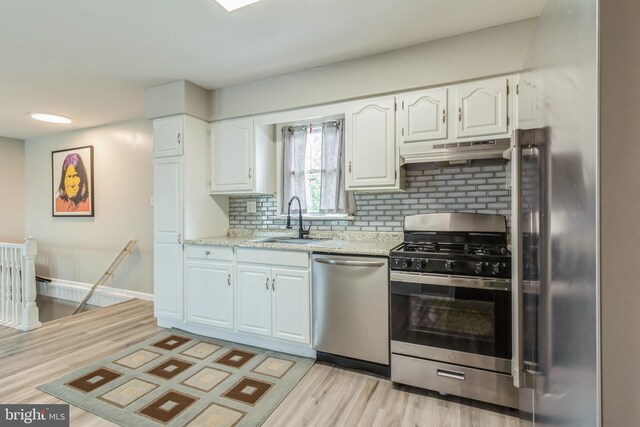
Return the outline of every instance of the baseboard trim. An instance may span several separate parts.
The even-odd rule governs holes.
[[[41,277],[47,281],[37,280],[37,294],[76,302],[80,302],[90,290],[93,284],[63,280],[54,278]],[[97,289],[89,300],[87,304],[103,307],[130,300],[135,298],[149,301],[153,301],[153,295],[151,294],[128,290],[119,289],[106,286],[102,286]]]

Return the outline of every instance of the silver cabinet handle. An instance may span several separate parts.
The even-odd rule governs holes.
[[[211,254],[211,252],[207,250],[206,252],[205,250],[205,255],[207,255],[207,256]]]
[[[442,113],[442,122],[445,123],[446,121],[445,115],[445,111],[443,108]]]
[[[353,172],[352,171],[352,163],[353,162],[349,161],[348,168],[349,173]]]
[[[454,371],[450,371],[439,369],[437,369],[437,375],[443,377],[458,380],[464,381],[465,379],[465,374],[461,372]]]
[[[269,290],[269,279],[267,276],[265,285],[267,290]]]
[[[522,163],[522,147],[519,139],[518,130],[514,130],[512,136],[511,160],[512,164],[512,274],[512,373],[514,386],[520,388],[524,387],[523,374],[523,361],[524,357],[523,342],[523,318],[522,273],[522,202],[521,197],[522,185],[521,181]]]
[[[460,107],[458,110],[458,116],[460,123],[462,120],[462,112]]]
[[[319,263],[326,264],[344,266],[372,267],[380,267],[384,266],[384,262],[355,261],[338,259],[318,258],[314,258],[314,261]]]
[[[252,168],[249,168],[248,175],[249,179],[253,178],[252,177]]]
[[[272,290],[275,291],[275,278],[272,278]]]
[[[228,286],[231,286],[231,276],[232,275],[228,274],[227,283],[228,281]]]
[[[177,240],[178,244],[180,244],[181,246],[182,242],[181,234],[178,234]]]
[[[182,139],[182,137],[181,133],[178,133],[177,136],[177,143],[180,144]]]

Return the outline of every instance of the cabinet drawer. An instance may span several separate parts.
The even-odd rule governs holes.
[[[187,258],[193,259],[212,260],[233,261],[233,248],[229,247],[206,246],[198,245],[188,245],[186,249]]]
[[[490,402],[500,405],[514,408],[518,408],[518,390],[512,385],[512,377],[509,375],[438,362],[395,354],[391,356],[391,380],[395,382],[478,400]]]
[[[309,268],[309,255],[307,252],[289,251],[262,249],[255,249],[239,248],[237,251],[237,261],[247,263],[287,266],[305,268]]]

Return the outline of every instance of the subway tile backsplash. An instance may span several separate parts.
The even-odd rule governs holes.
[[[476,161],[469,166],[459,167],[448,166],[439,168],[425,164],[406,165],[407,192],[401,193],[356,193],[355,197],[357,210],[353,220],[309,220],[304,223],[322,231],[374,231],[381,232],[402,231],[403,218],[408,215],[438,212],[471,212],[510,215],[510,195],[506,187],[507,167],[502,159]],[[230,201],[230,227],[250,229],[283,229],[287,220],[277,215],[277,199],[273,196],[231,196]],[[247,213],[247,201],[256,201],[256,213]]]

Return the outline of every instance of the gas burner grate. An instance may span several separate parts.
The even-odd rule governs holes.
[[[410,253],[431,253],[456,254],[490,256],[501,256],[508,255],[508,252],[504,246],[498,245],[469,244],[457,243],[421,242],[423,243],[406,243],[400,250],[401,252]]]
[[[464,250],[466,254],[471,255],[483,255],[487,256],[498,255],[507,255],[507,249],[503,246],[496,246],[476,245],[466,244]]]
[[[436,243],[407,243],[402,249],[403,252],[419,252],[436,253],[440,251],[440,246]]]

